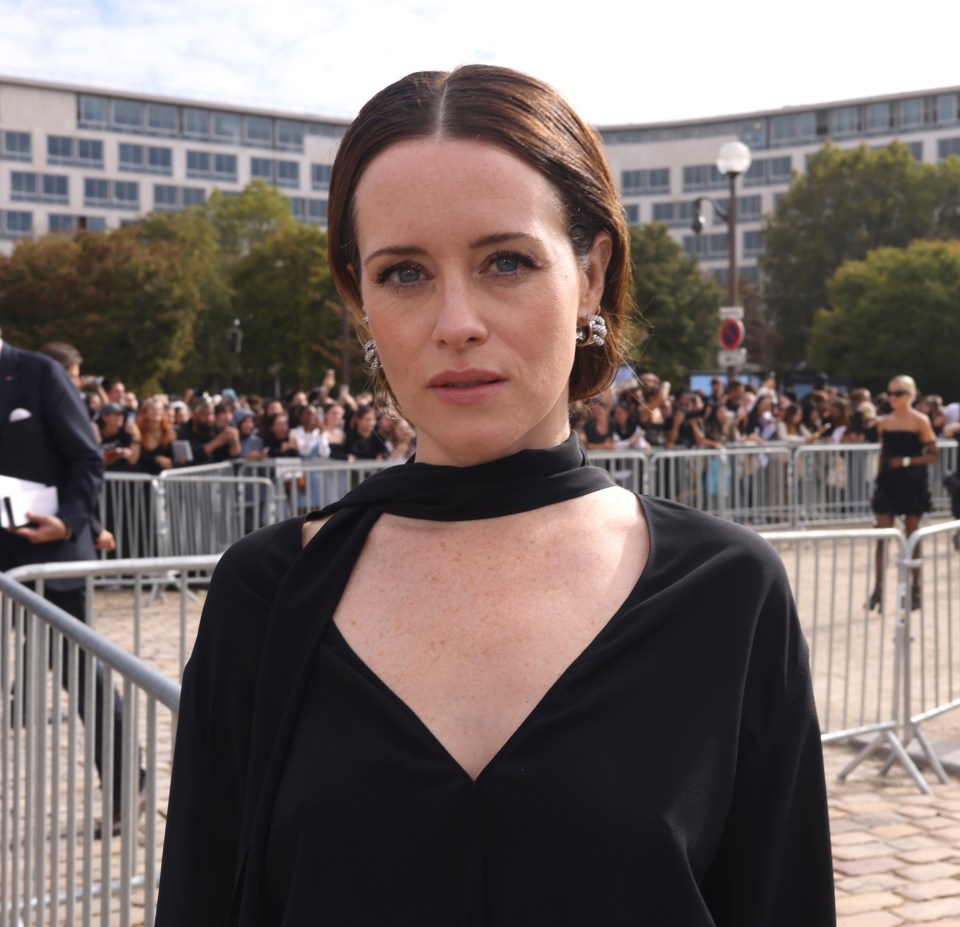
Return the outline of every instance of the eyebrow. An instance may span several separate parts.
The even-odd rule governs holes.
[[[469,243],[469,249],[476,249],[512,241],[524,240],[533,243],[541,243],[541,238],[525,232],[517,232],[505,231],[488,234],[475,239]],[[408,256],[423,255],[427,251],[423,247],[412,245],[397,245],[377,249],[362,260],[362,266],[366,267],[373,261],[384,256]]]

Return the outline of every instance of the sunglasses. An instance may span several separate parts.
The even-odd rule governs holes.
[[[910,392],[906,390],[892,390],[888,391],[888,397],[899,397],[906,396],[910,395]]]

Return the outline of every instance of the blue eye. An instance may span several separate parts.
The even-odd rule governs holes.
[[[496,257],[495,264],[497,270],[502,273],[514,273],[520,268],[521,264],[519,256],[515,254],[503,254]]]
[[[420,277],[420,272],[417,268],[410,266],[400,267],[396,272],[396,278],[400,284],[409,284],[417,282]]]

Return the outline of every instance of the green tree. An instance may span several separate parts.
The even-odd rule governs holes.
[[[272,378],[277,371],[284,384],[307,388],[320,383],[327,367],[336,367],[340,356],[341,317],[326,257],[326,235],[313,227],[292,223],[257,242],[233,265],[231,279],[234,295],[233,307],[244,333],[242,361],[246,373],[262,380]]]
[[[830,142],[807,160],[806,173],[796,175],[765,227],[766,255],[759,260],[765,279],[764,292],[769,312],[781,338],[779,360],[787,365],[804,359],[813,317],[818,309],[830,306],[827,281],[844,261],[863,259],[868,252],[878,247],[904,247],[917,238],[954,237],[960,228],[960,170],[954,160],[935,165],[918,162],[904,143],[896,142],[874,151],[864,145],[844,151]]]
[[[891,377],[902,372],[914,376],[923,391],[938,392],[952,397],[960,393],[960,372],[956,347],[960,342],[960,242],[917,241],[906,249],[882,248],[870,252],[863,261],[850,261],[841,266],[827,285],[832,310],[821,310],[814,319],[809,357],[814,365],[873,389],[884,388]]]
[[[206,202],[194,207],[212,222],[217,231],[220,251],[224,259],[228,261],[247,253],[252,246],[278,231],[291,228],[297,224],[293,217],[288,198],[282,192],[260,180],[254,180],[239,194],[226,194],[216,189]]]
[[[176,374],[193,345],[193,326],[202,302],[189,255],[174,242],[143,242],[136,228],[122,228],[106,234],[79,232],[71,237],[52,236],[19,243],[11,256],[0,262],[0,316],[4,321],[4,336],[26,347],[35,348],[49,340],[61,340],[75,344],[84,356],[88,369],[121,379],[140,391],[155,391],[164,380]]]
[[[718,347],[719,307],[723,304],[724,292],[716,283],[703,277],[696,258],[686,255],[661,224],[649,224],[631,229],[631,254],[634,267],[636,303],[640,313],[640,320],[633,330],[634,356],[640,370],[653,370],[664,379],[676,383],[685,383],[692,369],[714,369]]]

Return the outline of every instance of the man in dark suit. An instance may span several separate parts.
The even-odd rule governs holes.
[[[0,530],[0,569],[5,571],[26,564],[95,559],[95,554],[90,524],[97,510],[103,478],[103,460],[83,402],[62,366],[46,356],[13,348],[0,338],[0,474],[57,487],[59,508],[55,516],[28,512],[30,524],[10,530]],[[44,584],[45,598],[80,620],[85,620],[86,600],[84,579],[51,580]],[[118,757],[113,768],[114,823],[119,823],[121,769]],[[114,745],[122,744],[122,702],[114,690]],[[103,667],[97,663],[95,696],[98,723],[101,716],[104,694]],[[79,715],[86,718],[84,673],[85,661],[79,660]],[[102,725],[96,724],[94,753],[97,769],[102,773]]]

